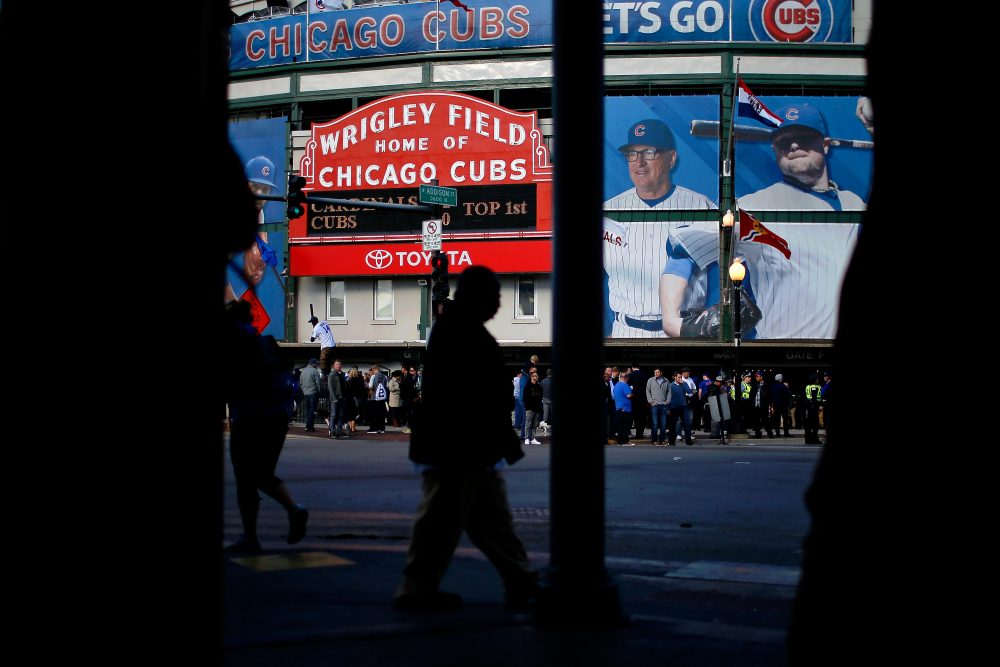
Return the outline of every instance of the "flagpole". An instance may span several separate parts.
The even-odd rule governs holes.
[[[736,112],[739,96],[739,70],[741,57],[737,57],[737,64],[733,92],[729,131],[727,142],[727,146],[723,168],[723,176],[728,177],[732,175],[732,141],[733,137]]]
[[[440,40],[438,36],[440,33],[440,0],[436,0],[436,10],[435,19],[437,23],[437,35],[435,35],[435,51],[439,51],[439,44]]]

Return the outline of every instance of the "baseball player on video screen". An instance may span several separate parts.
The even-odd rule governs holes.
[[[613,317],[610,338],[648,338],[665,337],[661,315],[660,286],[673,230],[692,225],[717,231],[717,223],[696,223],[659,221],[619,222],[606,217],[604,221],[604,268],[608,275],[609,304]],[[605,202],[604,209],[608,211],[623,210],[635,211],[681,209],[711,209],[716,207],[706,196],[673,183],[670,174],[678,159],[674,135],[662,120],[644,119],[633,124],[628,130],[625,143],[618,148],[626,161],[630,177],[634,186]],[[706,293],[714,288],[717,292],[717,266],[703,271],[693,272],[688,278],[691,289],[685,290],[683,308],[698,307],[705,303]],[[715,279],[708,275],[709,270],[715,275]]]

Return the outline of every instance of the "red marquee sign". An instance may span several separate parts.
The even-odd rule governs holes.
[[[306,178],[305,193],[343,199],[415,203],[418,186],[436,181],[437,185],[457,188],[458,206],[443,208],[444,251],[450,251],[448,234],[458,234],[481,254],[487,246],[503,247],[517,259],[524,241],[497,241],[492,238],[527,235],[535,245],[552,234],[551,195],[552,165],[534,113],[515,112],[470,96],[451,92],[419,92],[382,98],[328,123],[314,125],[300,165],[300,175]],[[304,216],[289,222],[290,263],[292,275],[379,275],[383,270],[360,261],[369,251],[394,242],[411,242],[426,214],[312,203]],[[394,266],[394,273],[424,273],[430,268],[408,264]],[[316,263],[301,264],[325,256],[326,269],[317,271]],[[510,271],[529,271],[528,267],[511,267]],[[460,257],[454,257],[451,265],[461,266]],[[552,268],[546,252],[545,270]]]

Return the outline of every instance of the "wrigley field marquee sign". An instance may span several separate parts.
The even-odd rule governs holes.
[[[300,175],[306,178],[305,193],[316,196],[358,201],[358,205],[310,202],[303,217],[290,221],[289,233],[293,256],[319,258],[315,249],[305,253],[298,245],[337,244],[337,273],[366,274],[373,272],[363,255],[353,258],[345,244],[364,244],[365,254],[373,249],[372,243],[419,242],[422,237],[422,222],[428,215],[403,210],[363,209],[363,201],[418,205],[421,201],[421,189],[455,196],[456,204],[442,208],[441,229],[444,248],[455,250],[454,241],[545,240],[547,247],[551,237],[551,167],[548,150],[537,127],[536,113],[515,112],[471,96],[450,92],[406,93],[381,99],[327,123],[313,125],[300,166]],[[316,260],[315,272],[292,260],[294,275],[320,275],[324,271]],[[398,272],[419,272],[404,261],[392,267]],[[389,254],[403,249],[384,247]]]

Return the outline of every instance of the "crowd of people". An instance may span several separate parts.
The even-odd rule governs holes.
[[[377,363],[364,372],[355,365],[346,371],[341,359],[333,359],[329,373],[324,374],[317,359],[313,358],[303,367],[294,370],[293,375],[298,383],[296,406],[289,418],[294,420],[298,417],[305,420],[304,431],[314,432],[316,422],[325,423],[329,437],[336,439],[367,433],[385,433],[388,424],[409,433],[414,414],[420,402],[422,371],[417,365],[404,366],[389,373]],[[358,426],[366,426],[368,430],[360,430]]]
[[[738,380],[722,371],[704,371],[697,380],[687,366],[671,373],[655,366],[650,376],[637,365],[624,367],[605,367],[604,378],[607,413],[605,436],[609,444],[630,446],[642,441],[655,446],[672,446],[682,435],[686,444],[692,445],[699,431],[718,439],[723,428],[728,433],[749,433],[758,438],[789,438],[791,429],[804,430],[807,444],[819,444],[818,431],[824,427],[824,406],[830,402],[831,373],[814,374],[799,388],[781,373],[771,375],[761,370],[744,372]],[[388,424],[409,434],[414,415],[420,404],[423,369],[415,365],[404,365],[390,372],[377,364],[365,372],[354,366],[347,371],[337,359],[325,380],[314,358],[304,367],[295,371],[300,387],[296,418],[305,421],[304,431],[315,431],[316,420],[326,424],[330,438],[341,438],[366,433],[384,433]],[[534,354],[512,378],[511,422],[520,439],[530,447],[544,444],[537,438],[549,436],[553,427],[552,396],[553,369],[540,370],[538,356]],[[710,395],[726,395],[733,411],[730,420],[713,420],[709,406]]]
[[[672,446],[682,433],[687,445],[693,445],[696,431],[708,432],[711,438],[720,438],[724,433],[750,433],[759,438],[790,437],[790,429],[804,429],[806,444],[820,444],[818,432],[823,426],[824,408],[831,400],[831,372],[824,373],[822,386],[815,373],[799,391],[782,373],[776,373],[771,380],[766,379],[764,371],[744,372],[739,382],[720,371],[703,373],[699,382],[694,379],[688,367],[672,372],[669,378],[658,366],[649,377],[636,364],[622,369],[606,366],[603,379],[606,406],[605,435],[608,444],[631,446],[645,439],[647,423],[650,431],[648,443],[654,446]],[[720,412],[714,416],[710,406],[710,397],[725,396],[732,409],[727,419]]]

